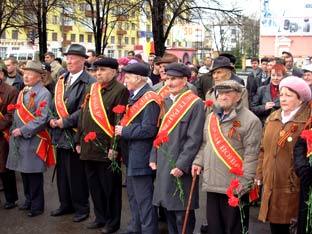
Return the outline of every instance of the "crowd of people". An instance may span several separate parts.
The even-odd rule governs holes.
[[[196,221],[195,209],[199,208],[199,183],[196,176],[202,175],[201,189],[206,193],[206,210],[207,224],[202,224],[202,230],[210,234],[239,234],[248,232],[249,218],[249,202],[260,198],[259,220],[269,222],[272,234],[311,233],[311,215],[308,211],[312,203],[312,170],[311,166],[312,114],[311,104],[312,64],[299,69],[294,66],[292,53],[283,52],[283,58],[255,58],[251,60],[253,71],[249,74],[246,83],[235,72],[236,57],[231,54],[224,53],[215,58],[207,58],[203,66],[198,67],[189,62],[183,65],[175,54],[166,53],[161,57],[150,55],[147,62],[142,59],[142,55],[129,51],[128,56],[117,59],[101,56],[79,44],[71,44],[66,53],[66,67],[62,67],[52,52],[45,53],[45,62],[29,61],[18,69],[16,58],[6,58],[0,65],[0,173],[5,195],[4,209],[16,208],[18,199],[15,172],[21,173],[25,197],[20,198],[19,210],[26,210],[29,217],[41,215],[44,211],[44,172],[50,167],[55,167],[59,204],[49,215],[55,217],[73,213],[73,222],[80,222],[88,219],[90,211],[89,195],[93,203],[95,219],[86,226],[90,229],[101,228],[101,233],[134,233],[157,234],[159,215],[166,221],[169,234],[193,233]],[[131,216],[130,222],[124,230],[120,230],[122,203],[122,162],[126,167],[126,187]]]

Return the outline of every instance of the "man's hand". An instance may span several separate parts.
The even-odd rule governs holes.
[[[175,168],[171,170],[170,173],[172,175],[176,177],[180,177],[183,176],[183,171],[178,168]]]
[[[116,159],[118,154],[118,152],[112,149],[109,149],[108,154],[108,158],[112,161]]]
[[[64,127],[63,120],[62,119],[58,119],[57,121],[56,119],[56,123],[59,128],[63,129]]]
[[[15,138],[21,136],[22,134],[20,130],[20,128],[17,128],[13,130],[12,133],[13,137]]]
[[[193,177],[201,174],[202,167],[197,165],[194,165],[193,163],[192,168],[192,175]]]
[[[51,119],[49,123],[49,124],[51,128],[56,128],[57,126],[56,120],[57,121],[56,119]]]
[[[121,136],[123,126],[117,125],[115,127],[115,136]]]
[[[149,167],[153,170],[157,170],[157,164],[154,162],[150,162],[149,165]]]
[[[81,152],[81,146],[80,145],[76,145],[76,151],[79,155]]]

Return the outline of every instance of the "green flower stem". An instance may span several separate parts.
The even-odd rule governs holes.
[[[117,136],[115,136],[113,137],[112,150],[112,162],[110,166],[111,167],[113,172],[118,172],[118,173],[122,172],[120,167],[117,161],[117,157],[115,157],[115,153],[117,148]]]
[[[183,188],[181,179],[178,177],[174,177],[175,179],[176,189],[173,195],[174,196],[177,194],[175,193],[179,193],[179,197],[182,204],[184,207],[185,200],[185,196]],[[170,166],[172,169],[176,168],[176,164],[171,157],[167,151],[166,151],[161,147],[159,147],[159,148],[168,162]]]
[[[309,228],[312,228],[312,187],[310,184],[309,188],[308,197],[308,201],[306,201],[307,207],[307,216],[306,231],[308,234]],[[309,165],[312,166],[312,156],[310,156],[309,159]]]

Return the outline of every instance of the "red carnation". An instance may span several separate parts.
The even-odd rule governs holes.
[[[229,198],[235,195],[234,194],[233,188],[229,187],[226,192],[226,194]]]
[[[242,176],[244,172],[243,171],[241,167],[233,167],[235,168],[231,168],[230,171],[230,172],[239,176]]]
[[[18,105],[17,103],[15,106],[15,109],[19,109],[20,107],[19,103]]]
[[[239,198],[238,198],[234,196],[230,197],[228,200],[228,204],[233,207],[237,207],[239,204]]]
[[[91,139],[91,141],[95,139],[96,137],[96,132],[89,132],[84,138],[85,143],[86,142],[89,142]]]
[[[116,106],[111,110],[115,113],[118,114],[123,114],[125,111],[126,107],[123,105],[118,105]]]
[[[39,107],[36,111],[36,116],[41,116],[41,111]]]
[[[249,201],[251,202],[256,201],[259,197],[259,190],[258,186],[256,186],[250,190],[249,195]]]
[[[43,107],[47,105],[47,102],[46,101],[42,101],[39,105],[39,107]]]
[[[154,147],[157,148],[161,145],[161,144],[169,141],[168,134],[169,133],[162,131],[164,132],[160,132],[157,136],[153,143]]]
[[[13,111],[15,109],[15,105],[13,104],[9,104],[7,107],[7,111]]]
[[[206,100],[205,102],[205,106],[209,107],[213,105],[213,101],[211,100]]]
[[[312,139],[312,130],[303,130],[300,136],[302,136],[300,137],[307,140],[305,141],[310,141],[311,143]]]
[[[239,187],[240,183],[240,181],[236,179],[232,179],[230,182],[230,188],[235,189]]]

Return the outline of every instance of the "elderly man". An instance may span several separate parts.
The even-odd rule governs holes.
[[[157,169],[153,202],[154,206],[163,206],[168,225],[168,229],[170,234],[182,233],[183,223],[186,211],[186,201],[188,201],[192,180],[191,170],[192,162],[198,152],[202,139],[202,132],[204,121],[204,108],[203,103],[200,98],[191,91],[187,86],[187,79],[190,75],[190,69],[183,64],[177,63],[172,63],[166,66],[166,82],[170,92],[169,96],[164,98],[165,108],[165,113],[155,142],[162,142],[161,136],[168,136],[168,142],[155,146],[159,147],[156,151],[155,147],[151,153],[150,164],[151,168],[155,170]],[[190,209],[190,215],[186,233],[193,233],[195,225],[195,214],[194,209],[198,209],[198,184],[196,184]],[[178,180],[181,188],[177,190],[176,183]]]
[[[129,97],[129,93],[125,86],[119,83],[116,79],[118,64],[116,59],[110,58],[102,58],[93,64],[96,68],[96,76],[97,82],[93,84],[87,90],[87,94],[80,115],[77,133],[75,139],[77,144],[76,148],[78,153],[80,153],[80,159],[84,161],[88,183],[92,199],[94,204],[95,220],[86,227],[92,229],[103,227],[102,233],[112,233],[118,230],[120,226],[121,210],[121,173],[112,170],[111,165],[111,161],[109,157],[109,149],[112,148],[113,127],[115,123],[116,115],[113,111],[113,108],[118,105],[126,105]],[[96,132],[97,139],[101,140],[101,146],[96,147],[95,143],[91,141],[84,142],[84,139],[89,132]]]
[[[6,163],[9,151],[9,129],[12,123],[12,112],[7,110],[7,108],[10,104],[14,105],[16,102],[18,94],[18,90],[16,88],[9,85],[4,82],[4,77],[0,77],[0,150],[1,148],[0,155],[0,175],[3,186],[5,198],[6,201],[4,205],[4,209],[10,209],[16,207],[16,202],[18,198],[16,184],[15,172],[6,168]]]
[[[242,196],[245,192],[243,186],[253,181],[256,172],[257,160],[261,136],[262,126],[260,120],[240,102],[242,91],[242,86],[235,81],[231,80],[227,80],[216,84],[215,89],[218,93],[217,102],[213,109],[213,112],[207,116],[205,126],[203,131],[204,137],[201,147],[193,163],[192,170],[192,175],[199,174],[203,169],[203,182],[202,189],[207,192],[207,211],[208,233],[215,234],[224,234],[228,233],[235,234],[240,234],[242,226],[238,207],[234,208],[228,205],[227,190],[232,179],[239,179],[241,186],[238,190]],[[249,220],[249,209],[247,204],[245,204],[245,212],[246,220]],[[241,198],[246,202],[247,194]],[[245,228],[248,228],[248,221],[244,223]],[[243,171],[243,175],[240,174],[236,171]]]
[[[157,133],[158,127],[158,117],[160,112],[159,101],[159,97],[150,87],[147,83],[148,69],[144,64],[137,63],[128,65],[122,69],[125,73],[125,82],[127,87],[133,94],[129,102],[128,108],[127,112],[121,121],[121,125],[115,126],[115,134],[128,142],[127,178],[127,189],[130,209],[132,214],[132,218],[127,228],[123,233],[135,233],[154,234],[158,233],[157,218],[157,214],[155,209],[152,204],[153,186],[153,172],[149,165],[149,159],[154,139]]]
[[[18,71],[17,66],[17,61],[15,57],[10,57],[3,60],[7,70],[7,73],[5,81],[8,84],[13,86],[19,91],[20,91],[24,88],[24,84],[22,76]]]
[[[54,150],[52,145],[50,136],[47,129],[48,113],[49,107],[51,103],[51,93],[43,86],[42,79],[43,70],[41,62],[35,61],[28,61],[24,69],[24,73],[23,78],[25,87],[20,93],[17,100],[17,106],[10,107],[10,112],[15,109],[13,122],[10,134],[10,149],[8,159],[6,165],[8,169],[21,172],[25,197],[25,202],[21,209],[30,211],[26,214],[30,217],[34,217],[43,213],[44,209],[44,188],[43,174],[46,170],[46,168],[55,164],[55,159]]]
[[[84,69],[84,64],[87,57],[85,47],[79,44],[72,44],[66,53],[67,66],[68,72],[59,78],[55,88],[54,105],[52,109],[54,113],[50,118],[49,123],[53,131],[53,142],[56,146],[57,155],[57,183],[60,206],[59,208],[51,212],[51,216],[60,216],[69,213],[75,212],[73,219],[74,222],[79,222],[85,220],[89,215],[88,187],[85,173],[84,162],[80,160],[78,155],[73,146],[73,138],[74,134],[77,130],[79,116],[81,111],[80,107],[83,103],[87,87],[96,81]]]
[[[232,72],[234,68],[231,64],[230,60],[226,57],[222,56],[218,56],[214,61],[213,66],[210,72],[212,76],[213,81],[215,85],[223,81],[229,80],[233,80],[237,82],[237,83],[241,83],[240,82],[237,76]],[[215,103],[218,95],[218,92],[213,88],[212,88],[206,93],[205,100],[212,100],[214,104]],[[244,87],[242,90],[241,99],[242,105],[248,108],[248,95],[247,91]],[[207,107],[207,111],[210,112],[212,111],[211,107]]]
[[[54,81],[57,81],[58,77],[59,77],[61,72],[63,69],[62,65],[57,61],[56,62],[54,53],[50,52],[46,52],[44,56],[45,56],[44,59],[46,63],[50,64],[51,68],[51,76]]]

